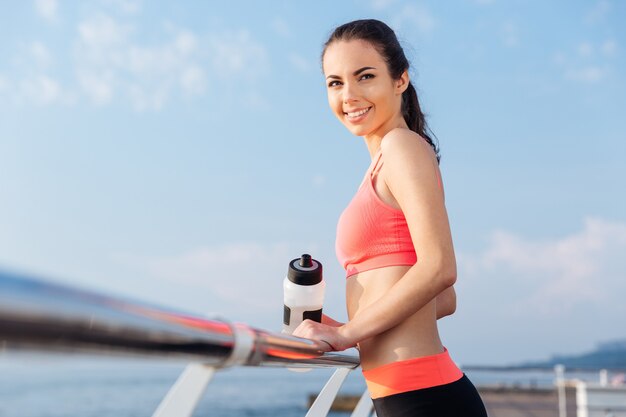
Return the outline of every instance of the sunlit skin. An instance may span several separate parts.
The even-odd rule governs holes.
[[[388,73],[387,66],[381,55],[369,44],[363,41],[358,40],[347,42],[337,42],[329,46],[324,57],[323,65],[327,87],[328,104],[335,115],[353,135],[364,137],[371,154],[376,152],[385,134],[397,127],[408,128],[401,114],[401,98],[408,85],[408,76],[405,72],[400,80],[393,80]],[[350,115],[360,111],[368,113],[355,117]]]
[[[340,323],[325,315],[321,324],[306,319],[295,331],[294,335],[320,341],[320,348],[325,351],[340,350],[355,346],[359,348],[362,366],[365,370],[396,361],[440,353],[444,350],[437,329],[437,319],[453,313],[456,306],[456,297],[452,286],[456,280],[456,264],[438,164],[432,147],[416,133],[409,130],[401,112],[402,93],[407,89],[409,77],[406,71],[397,79],[391,78],[383,57],[367,41],[336,41],[327,48],[323,58],[323,68],[330,108],[338,119],[352,133],[363,138],[370,155],[374,156],[380,148],[383,152],[383,166],[375,178],[374,189],[384,202],[402,210],[405,215],[419,261],[413,266],[390,266],[359,273],[348,278],[346,288],[348,323]]]

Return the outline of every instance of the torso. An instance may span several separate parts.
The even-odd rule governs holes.
[[[398,325],[376,336],[358,343],[362,368],[366,370],[390,363],[413,358],[441,353],[443,348],[437,328],[436,301],[434,300]],[[388,266],[357,273],[347,278],[346,289],[346,296],[348,316],[350,320],[363,309],[375,302],[393,286],[406,272],[411,266]],[[398,204],[385,183],[384,178],[384,165],[372,180],[374,190],[381,200],[392,207],[399,208]]]
[[[436,308],[435,299],[414,314],[395,327],[376,336],[358,343],[362,368],[366,370],[389,363],[412,358],[440,353],[444,350],[440,340],[436,322]],[[392,266],[363,272],[347,278],[346,293],[348,316],[350,320],[367,306],[375,302],[401,278],[409,267],[403,266]]]

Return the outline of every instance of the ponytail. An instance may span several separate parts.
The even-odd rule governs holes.
[[[418,134],[426,140],[430,144],[434,151],[438,162],[440,161],[440,156],[438,147],[429,134],[430,130],[427,125],[425,118],[420,106],[416,90],[411,82],[409,82],[408,86],[402,95],[402,113],[405,121],[410,129]]]

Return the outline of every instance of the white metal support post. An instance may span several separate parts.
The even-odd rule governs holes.
[[[342,368],[338,368],[333,374],[319,394],[318,396],[307,413],[305,417],[326,417],[338,392],[350,371],[352,369]]]
[[[207,366],[202,364],[190,364],[186,368],[164,398],[154,413],[152,417],[188,417],[192,416],[198,402],[205,392],[206,387],[213,377],[217,368]]]
[[[567,417],[566,398],[565,376],[564,375],[565,371],[565,367],[559,364],[554,367],[555,372],[556,376],[556,381],[558,396],[559,417]]]
[[[577,417],[589,417],[589,411],[587,391],[587,385],[585,381],[580,380],[576,382],[576,389]]]
[[[218,368],[200,364],[190,364],[181,375],[162,401],[155,412],[152,417],[191,417],[196,407],[198,402],[204,394],[206,387],[213,377]],[[254,334],[247,326],[239,324],[230,324],[234,337],[234,344],[232,352],[229,358],[221,364],[219,368],[242,365],[246,362],[254,347]]]
[[[350,417],[370,417],[373,412],[373,403],[370,397],[369,391],[366,389],[360,399],[352,413]]]

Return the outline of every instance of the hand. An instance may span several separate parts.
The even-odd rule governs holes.
[[[343,333],[344,326],[340,326],[336,327],[322,324],[308,319],[305,320],[294,330],[293,335],[319,342],[318,345],[321,351],[325,352],[336,351],[341,351],[355,346],[355,343],[350,341]]]

